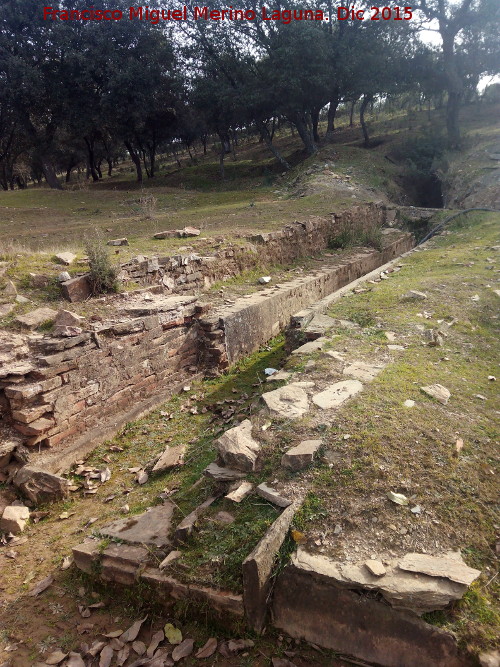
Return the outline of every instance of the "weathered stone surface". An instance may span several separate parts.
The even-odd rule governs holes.
[[[308,355],[321,350],[328,341],[327,338],[320,337],[313,341],[308,342],[299,347],[292,351],[292,355]]]
[[[72,326],[63,326],[57,325],[53,327],[52,332],[54,336],[71,337],[79,336],[83,331],[82,327]]]
[[[184,518],[178,525],[175,530],[174,538],[177,543],[183,543],[192,533],[198,520],[205,510],[217,499],[214,495],[202,503]]]
[[[139,574],[142,564],[147,560],[148,552],[147,548],[123,544],[112,544],[105,549],[102,555],[100,564],[101,578],[104,580],[131,586],[136,580]]]
[[[182,552],[178,550],[172,550],[163,560],[159,565],[159,569],[162,570],[169,566],[171,563],[177,559],[182,556]]]
[[[291,373],[283,370],[281,370],[272,375],[268,377],[267,376],[266,382],[270,383],[273,382],[287,381],[292,375]]]
[[[29,519],[30,513],[28,508],[24,506],[12,505],[5,508],[0,519],[0,532],[9,532],[15,534],[23,533],[27,520]]]
[[[330,386],[325,390],[314,395],[312,399],[315,405],[316,405],[322,409],[334,409],[342,405],[347,400],[358,393],[363,389],[362,383],[358,380],[348,380],[336,383]]]
[[[450,391],[442,385],[438,384],[434,384],[432,385],[420,387],[421,391],[433,398],[442,404],[446,405],[451,395]]]
[[[0,304],[0,317],[5,317],[9,315],[14,309],[15,307],[13,304],[9,303],[3,303],[5,304]]]
[[[152,545],[160,547],[164,546],[170,543],[169,536],[174,505],[168,501],[162,505],[154,507],[141,514],[117,520],[104,528],[100,529],[100,533],[105,536],[122,540],[129,543]]]
[[[201,232],[198,228],[187,226],[182,230],[180,235],[184,237],[190,237],[199,236]]]
[[[379,365],[375,365],[360,361],[356,361],[344,368],[343,374],[364,382],[371,382],[376,376],[386,366],[383,364]]]
[[[27,328],[32,329],[36,328],[49,321],[53,321],[57,315],[57,311],[47,307],[41,307],[24,315],[20,315],[15,318],[15,322]]]
[[[264,627],[268,611],[268,599],[271,582],[271,575],[273,571],[276,555],[284,540],[295,513],[300,503],[295,503],[286,509],[274,522],[254,549],[244,561],[242,566],[243,578],[243,597],[247,622],[255,631],[260,632]]]
[[[49,276],[42,274],[29,273],[30,283],[32,287],[39,288],[47,287],[51,280]]]
[[[386,575],[386,570],[382,562],[374,559],[369,560],[365,561],[364,565],[372,575],[379,577]]]
[[[128,246],[129,244],[128,239],[126,238],[120,238],[118,239],[113,239],[108,241],[107,244],[109,246]]]
[[[441,577],[468,586],[481,574],[480,570],[475,569],[466,565],[459,552],[451,552],[443,556],[433,556],[425,554],[413,553],[408,553],[399,562],[399,568],[407,571],[419,573],[435,577]]]
[[[60,263],[64,264],[65,265],[69,265],[73,263],[76,258],[76,255],[70,252],[62,252],[55,255],[56,260]]]
[[[410,290],[408,293],[404,294],[401,298],[404,300],[412,300],[414,301],[423,300],[427,299],[427,295],[425,293],[418,291],[414,290]]]
[[[19,400],[28,400],[36,396],[41,393],[43,389],[41,384],[36,383],[34,384],[14,385],[5,387],[5,393],[8,398]]]
[[[14,283],[13,284],[12,280],[7,280],[7,281],[4,287],[2,288],[1,293],[3,297],[16,297],[17,295],[17,290]]]
[[[64,298],[71,302],[82,302],[91,297],[91,289],[88,277],[84,275],[67,280],[61,283],[61,290]]]
[[[56,326],[61,326],[76,327],[80,326],[85,319],[84,317],[65,309],[61,309],[57,314],[54,324]]]
[[[253,484],[249,482],[244,481],[235,489],[226,495],[225,498],[237,503],[241,502],[243,499],[249,495],[253,488]]]
[[[388,605],[345,588],[340,588],[327,578],[318,575],[294,561],[278,577],[274,590],[272,608],[274,625],[292,637],[310,642],[365,661],[390,667],[419,667],[435,665],[441,667],[464,667],[470,663],[460,658],[454,638],[449,634],[423,622],[412,614],[394,610]],[[377,581],[385,581],[384,576]]]
[[[168,230],[160,232],[154,234],[153,238],[155,239],[159,239],[174,238],[179,236],[179,234],[180,230]]]
[[[256,493],[270,502],[280,507],[286,508],[292,504],[292,501],[285,498],[280,495],[276,490],[264,483],[262,483],[256,487]]]
[[[309,401],[306,393],[301,387],[295,387],[285,386],[278,389],[262,394],[262,399],[269,410],[269,414],[290,419],[297,419],[303,416],[309,410]]]
[[[160,473],[182,464],[186,446],[182,445],[171,447],[167,446],[154,466],[152,470],[153,473]]]
[[[500,667],[500,650],[493,650],[481,653],[478,657],[481,667]]]
[[[99,542],[96,540],[90,540],[72,548],[73,558],[76,566],[81,570],[90,574],[93,572],[94,563],[99,559],[100,555]]]
[[[57,279],[59,283],[62,283],[67,281],[71,279],[71,275],[66,271],[63,271],[59,273]]]
[[[405,609],[420,614],[431,611],[444,608],[452,601],[460,599],[468,587],[445,578],[429,576],[406,571],[399,568],[400,559],[391,560],[386,567],[386,574],[382,577],[373,576],[365,566],[365,561],[356,564],[337,562],[325,557],[311,554],[299,546],[298,552],[291,557],[294,565],[317,576],[328,579],[337,586],[378,591],[394,609]]]
[[[312,463],[315,455],[322,444],[322,440],[307,440],[301,442],[296,446],[288,450],[283,456],[281,462],[282,466],[291,470],[296,471],[301,470]]]
[[[227,467],[243,471],[253,471],[261,445],[252,436],[252,424],[250,420],[246,419],[237,426],[225,432],[216,442],[220,457]]]
[[[31,466],[24,466],[19,470],[14,478],[13,483],[25,495],[36,504],[50,502],[67,497],[69,483],[67,479],[36,468]]]
[[[245,477],[245,473],[240,471],[235,470],[220,466],[213,462],[204,470],[204,475],[205,475],[217,481],[223,482],[228,481],[234,481],[241,478]]]

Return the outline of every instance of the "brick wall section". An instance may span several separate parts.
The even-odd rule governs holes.
[[[195,318],[196,303],[185,307],[181,323],[177,310],[175,320],[169,319],[164,313],[131,319],[104,327],[98,332],[87,332],[72,338],[31,337],[29,341],[30,351],[30,370],[24,375],[11,375],[0,381],[7,401],[12,427],[22,436],[25,444],[59,447],[131,406],[170,386],[174,387],[197,372],[199,360],[198,337],[199,326]]]
[[[126,314],[121,320],[98,325],[78,336],[65,338],[36,334],[22,336],[5,332],[9,345],[16,347],[9,354],[11,363],[0,364],[0,400],[1,424],[16,432],[21,443],[33,447],[34,461],[53,469],[52,461],[59,458],[66,466],[107,438],[122,425],[163,401],[194,375],[222,370],[259,347],[284,327],[292,314],[410,248],[414,238],[390,229],[385,250],[358,253],[310,275],[245,299],[239,299],[235,305],[212,314],[193,296],[169,296],[171,290],[157,284],[148,291],[157,293],[157,300],[144,304],[139,298],[125,299],[122,311]],[[386,217],[386,209],[374,204],[354,208],[331,221],[322,219],[289,225],[279,232],[258,235],[243,249],[224,250],[226,262],[191,263],[180,257],[177,269],[192,270],[195,278],[188,283],[194,288],[201,273],[209,282],[220,277],[219,271],[238,273],[247,261],[284,262],[316,253],[325,247],[332,234],[332,226],[351,220],[362,225],[381,224]],[[172,279],[173,272],[161,274],[156,268],[149,276]],[[11,435],[0,433],[0,442]],[[150,269],[158,266],[148,259]]]
[[[182,293],[198,289],[205,289],[215,282],[230,277],[238,275],[244,270],[276,263],[285,264],[305,257],[317,255],[328,247],[329,240],[339,232],[345,225],[366,228],[377,226],[382,226],[395,219],[395,213],[379,203],[370,203],[356,206],[327,218],[317,218],[301,222],[294,222],[277,231],[250,236],[239,244],[232,244],[216,252],[212,256],[202,257],[196,254],[167,256],[137,257],[121,266],[120,280],[132,280],[144,284],[161,284],[170,293]]]

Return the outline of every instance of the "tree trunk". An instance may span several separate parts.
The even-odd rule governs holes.
[[[135,166],[137,174],[137,182],[142,185],[143,182],[143,174],[142,170],[141,161],[139,154],[135,151],[130,142],[126,141],[125,140],[124,144],[129,153],[132,160]]]
[[[95,167],[94,140],[87,137],[83,137],[87,147],[88,157],[88,168],[93,181],[93,182],[97,182],[99,179],[99,177]]]
[[[312,127],[312,131],[313,139],[315,143],[319,143],[320,139],[318,130],[320,113],[320,109],[316,108],[311,112]]]
[[[367,127],[365,119],[365,112],[370,103],[373,99],[371,95],[364,95],[363,98],[360,109],[360,122],[364,138],[364,147],[367,148],[369,147],[369,136]]]
[[[48,159],[42,158],[42,163],[41,163],[43,174],[47,183],[50,188],[62,190],[62,187],[58,179],[53,165]]]
[[[101,166],[102,160],[99,160],[96,165],[96,170],[98,174],[100,180],[101,179],[103,178],[102,173]]]
[[[446,80],[446,87],[448,94],[448,98],[446,108],[446,124],[449,148],[458,149],[461,145],[461,140],[459,124],[459,115],[460,105],[463,94],[463,84],[457,67],[456,56],[454,49],[454,43],[456,35],[454,32],[441,26],[440,32],[443,44],[443,61]]]
[[[279,162],[284,168],[286,170],[290,170],[290,165],[280,153],[277,148],[273,145],[272,140],[272,136],[269,132],[266,123],[260,121],[257,125],[262,139],[266,145]],[[273,123],[274,125],[274,118]]]
[[[354,115],[355,107],[357,100],[353,100],[351,103],[350,114],[350,118],[349,127],[351,127],[351,129],[354,125]]]
[[[297,114],[291,119],[297,130],[306,150],[307,155],[310,156],[317,152],[317,148],[314,141],[311,127],[309,127],[307,122],[303,115]]]
[[[337,90],[331,97],[329,102],[329,106],[327,120],[327,129],[325,137],[327,141],[331,141],[335,128],[335,120],[336,114],[340,100],[340,97]]]
[[[65,181],[66,183],[70,183],[71,179],[71,174],[73,167],[73,165],[72,165],[68,167],[66,171]]]

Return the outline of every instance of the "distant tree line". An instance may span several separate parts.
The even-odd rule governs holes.
[[[216,138],[223,175],[225,156],[231,152],[238,132],[256,133],[286,170],[289,165],[274,143],[276,127],[286,122],[296,130],[308,155],[314,154],[320,142],[332,138],[339,108],[358,108],[365,146],[371,144],[365,114],[376,101],[410,98],[421,107],[446,99],[446,118],[449,147],[460,147],[459,106],[474,94],[481,75],[498,73],[500,3],[496,0],[421,0],[413,9],[413,20],[338,21],[331,0],[316,5],[290,2],[287,7],[322,9],[329,21],[261,21],[260,8],[253,0],[244,8],[256,10],[255,21],[196,21],[152,23],[144,20],[94,21],[43,20],[43,7],[32,0],[9,0],[0,5],[0,186],[5,190],[45,179],[51,188],[61,188],[61,173],[69,183],[74,170],[83,166],[87,176],[95,182],[112,173],[118,159],[130,156],[140,181],[156,176],[158,154],[199,145],[207,152],[207,143]],[[443,47],[432,48],[420,41],[420,30],[429,25],[439,33]],[[98,9],[129,8],[125,0],[102,0]],[[52,3],[60,9],[75,9],[74,0]],[[327,120],[324,136],[320,137],[320,118]],[[228,8],[218,1],[210,3],[210,8]]]

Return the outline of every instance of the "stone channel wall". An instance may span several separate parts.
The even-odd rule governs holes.
[[[336,260],[312,274],[237,301],[235,305],[212,314],[196,295],[173,296],[168,288],[156,285],[146,292],[126,296],[116,320],[92,325],[80,335],[65,337],[37,334],[0,334],[0,352],[7,351],[0,365],[0,468],[12,464],[10,455],[21,445],[31,447],[31,462],[53,472],[62,470],[116,432],[121,426],[161,403],[193,377],[220,371],[256,349],[284,328],[292,314],[411,248],[414,241],[410,234],[387,229],[384,251],[366,250]],[[290,225],[281,232],[255,237],[254,242],[263,245],[258,256],[285,262],[317,251],[326,245],[332,233],[324,220],[316,222]],[[383,222],[386,208],[372,205],[355,208],[343,215],[342,222],[358,220],[360,225]]]
[[[201,256],[195,253],[169,256],[138,256],[121,266],[120,280],[125,282],[132,280],[141,284],[160,284],[170,293],[181,293],[209,288],[214,282],[238,275],[244,270],[276,263],[285,264],[304,257],[313,256],[326,249],[331,238],[347,227],[367,229],[392,223],[396,218],[395,210],[390,209],[379,203],[369,203],[355,206],[341,213],[333,214],[328,218],[316,218],[302,222],[294,222],[277,231],[245,237],[240,244],[231,244],[216,251],[211,256]]]

